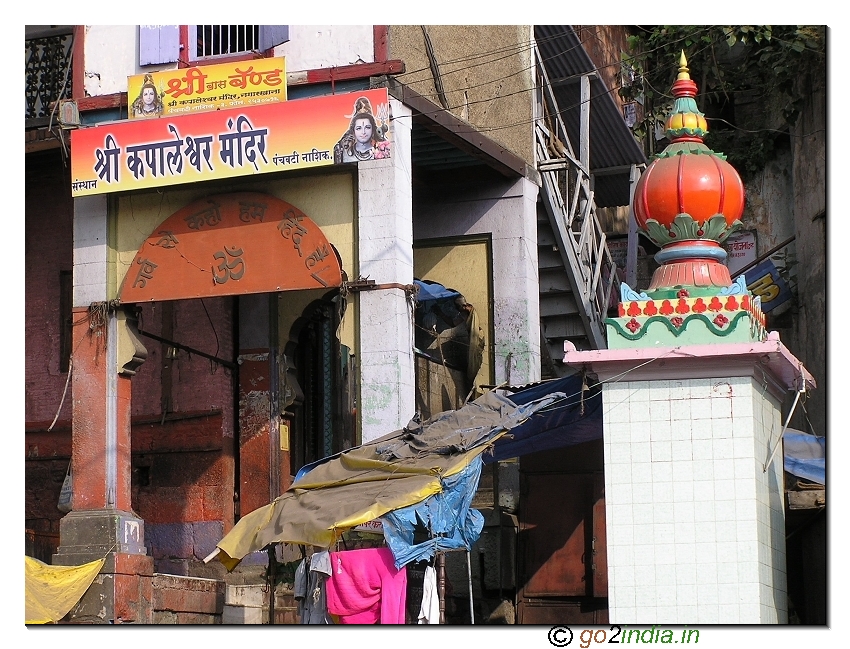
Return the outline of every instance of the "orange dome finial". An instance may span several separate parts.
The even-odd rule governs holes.
[[[727,268],[721,264],[727,255],[720,245],[733,231],[741,226],[740,218],[744,208],[745,192],[737,171],[726,161],[724,156],[713,151],[703,143],[703,137],[708,131],[707,121],[696,105],[697,86],[691,78],[683,50],[679,59],[678,75],[672,86],[674,102],[665,124],[670,143],[649,165],[637,184],[634,197],[634,214],[639,228],[661,249],[655,259],[662,265],[653,277],[650,289],[660,289],[673,271],[664,267],[669,264],[678,269],[696,267],[716,286],[727,286],[732,282]]]

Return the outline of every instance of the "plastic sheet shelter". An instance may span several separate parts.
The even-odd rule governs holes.
[[[261,550],[270,544],[283,542],[329,548],[347,530],[380,517],[389,512],[416,504],[444,490],[444,481],[465,469],[503,435],[519,426],[536,412],[565,398],[563,393],[550,392],[539,399],[520,405],[493,391],[455,411],[441,413],[422,423],[413,421],[405,428],[361,446],[317,462],[299,476],[286,492],[269,504],[245,515],[218,544],[216,550],[206,559],[218,558],[230,571],[248,554]],[[477,488],[477,481],[469,489]]]
[[[539,452],[566,447],[603,438],[603,404],[600,384],[587,382],[582,375],[577,374],[558,379],[525,386],[506,396],[509,400],[519,406],[533,402],[548,394],[557,393],[565,395],[547,408],[536,411],[529,419],[496,442],[492,453],[483,456],[484,464]]]

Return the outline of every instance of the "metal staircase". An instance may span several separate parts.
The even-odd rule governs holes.
[[[569,340],[579,349],[605,349],[606,345],[604,321],[613,295],[620,290],[614,262],[606,243],[606,236],[597,218],[589,168],[589,139],[590,83],[588,74],[582,78],[581,133],[578,156],[572,145],[539,53],[535,47],[542,94],[542,118],[535,124],[535,143],[538,169],[542,180],[537,222],[542,371],[543,378],[562,376],[570,372],[562,365],[564,341]]]

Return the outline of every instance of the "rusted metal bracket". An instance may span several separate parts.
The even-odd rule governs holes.
[[[359,278],[356,280],[343,283],[343,287],[346,292],[357,292],[377,290],[393,289],[393,288],[402,290],[406,293],[411,294],[417,291],[416,285],[412,284],[388,283],[377,284],[375,281],[367,278]]]
[[[148,332],[139,330],[139,334],[178,349],[185,351],[190,354],[192,354],[206,358],[223,366],[234,371],[238,369],[238,365],[232,362],[198,350],[182,344],[153,334]]]

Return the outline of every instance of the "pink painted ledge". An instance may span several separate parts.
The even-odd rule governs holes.
[[[653,380],[701,378],[715,378],[729,376],[751,376],[759,380],[763,379],[779,391],[817,388],[815,380],[802,364],[780,341],[778,332],[769,332],[766,340],[761,342],[691,345],[664,347],[577,351],[569,340],[564,343],[564,364],[577,369],[585,369],[597,375],[599,380],[606,381],[623,374],[623,380]]]

